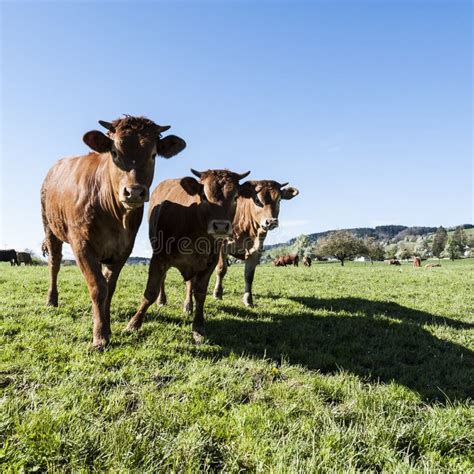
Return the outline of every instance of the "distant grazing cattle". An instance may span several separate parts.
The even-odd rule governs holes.
[[[43,183],[41,194],[42,217],[45,233],[43,252],[49,254],[50,284],[47,300],[47,305],[58,306],[57,275],[60,268],[63,241],[69,243],[87,283],[93,307],[93,346],[101,350],[110,340],[110,305],[120,271],[130,254],[142,219],[144,202],[148,201],[149,189],[153,179],[156,155],[170,158],[184,149],[186,145],[182,139],[173,135],[162,138],[161,134],[171,127],[161,126],[144,117],[125,116],[112,122],[98,121],[108,131],[107,135],[97,130],[88,131],[82,139],[93,151],[87,155],[60,160],[49,171]]]
[[[299,259],[298,255],[287,255],[285,256],[281,256],[274,260],[274,265],[277,266],[285,266],[289,265],[298,266],[299,260]]]
[[[310,257],[306,256],[304,256],[302,260],[303,261],[303,265],[309,267],[311,267],[312,261]]]
[[[128,323],[127,330],[139,330],[149,306],[158,298],[158,304],[166,304],[165,283],[166,272],[172,267],[178,268],[186,283],[187,291],[184,310],[190,314],[193,310],[193,294],[196,307],[192,328],[195,342],[200,343],[205,336],[204,319],[204,306],[209,280],[219,259],[222,240],[231,237],[233,233],[232,223],[236,210],[238,195],[251,198],[255,195],[255,187],[252,182],[238,183],[251,172],[239,174],[226,170],[210,170],[202,172],[191,170],[199,181],[191,177],[167,180],[159,184],[152,194],[149,211],[149,235],[153,250],[149,269],[148,280],[142,303],[138,310]]]
[[[413,263],[413,267],[416,268],[420,267],[421,265],[421,258],[419,257],[414,257]]]
[[[30,253],[26,252],[17,252],[17,256],[18,266],[20,266],[22,262],[23,263],[26,265],[32,265],[33,263],[32,258]]]
[[[273,265],[277,267],[280,266],[285,266],[285,265],[284,261],[282,257],[278,257],[273,260]]]
[[[429,269],[434,268],[441,267],[441,264],[434,264],[430,263],[432,264],[427,264],[425,265],[425,269]]]
[[[390,265],[401,265],[400,261],[397,259],[391,259],[389,262]]]
[[[0,250],[0,261],[3,262],[8,262],[12,265],[18,264],[17,256],[17,252],[13,249],[9,249],[5,250]]]

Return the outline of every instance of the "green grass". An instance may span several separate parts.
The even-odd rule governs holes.
[[[60,308],[43,307],[48,284],[47,267],[0,268],[1,347],[0,472],[9,471],[192,471],[201,470],[298,472],[356,470],[473,472],[474,468],[474,277],[474,260],[464,260],[428,270],[379,264],[315,265],[311,268],[258,267],[255,282],[256,309],[244,309],[240,303],[243,288],[242,265],[230,267],[223,302],[207,299],[207,342],[200,347],[191,343],[190,320],[180,313],[185,288],[176,272],[169,273],[167,308],[152,308],[140,333],[130,335],[120,333],[138,304],[146,281],[147,266],[125,267],[113,302],[113,344],[103,353],[90,352],[91,332],[90,304],[85,284],[77,267],[65,267],[60,272]]]

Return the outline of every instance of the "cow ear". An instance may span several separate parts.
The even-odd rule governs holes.
[[[180,183],[183,188],[188,194],[192,196],[200,194],[203,192],[203,185],[200,183],[195,179],[191,177],[185,177],[180,180]]]
[[[111,150],[113,142],[111,139],[101,132],[96,130],[93,130],[86,133],[83,137],[83,142],[87,145],[93,150],[100,153],[108,152]]]
[[[255,197],[257,193],[256,190],[256,185],[251,181],[247,181],[239,185],[239,196],[241,196],[245,198],[250,198]]]
[[[157,154],[167,159],[172,157],[184,150],[186,146],[186,142],[178,136],[170,135],[162,139],[159,139],[157,143]]]
[[[281,189],[281,199],[289,200],[293,198],[299,194],[299,190],[293,187],[286,187],[288,188]]]

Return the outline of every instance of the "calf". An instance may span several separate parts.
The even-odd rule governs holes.
[[[168,159],[183,150],[186,145],[183,139],[172,135],[162,138],[161,134],[171,127],[161,126],[144,117],[126,116],[111,123],[99,121],[108,131],[107,135],[95,130],[86,133],[82,139],[94,151],[87,155],[60,160],[49,171],[43,183],[41,194],[42,216],[45,234],[43,252],[49,255],[50,283],[47,300],[47,305],[58,306],[57,275],[60,268],[63,241],[69,243],[87,283],[93,309],[93,346],[101,350],[110,340],[110,305],[120,271],[132,250],[137,232],[142,219],[144,202],[148,201],[149,189],[153,179],[156,154]]]
[[[302,260],[303,261],[303,265],[307,267],[311,267],[312,261],[310,257],[306,256],[304,256]]]
[[[192,328],[194,341],[201,343],[205,335],[204,322],[204,304],[209,280],[219,258],[220,241],[232,236],[232,221],[235,215],[238,197],[251,197],[255,194],[253,182],[239,184],[239,180],[247,176],[250,172],[239,174],[226,170],[209,170],[204,172],[192,171],[199,181],[191,177],[164,181],[152,193],[149,212],[149,235],[153,250],[144,298],[138,310],[128,323],[127,330],[138,330],[142,324],[147,310],[159,295],[161,304],[166,301],[164,282],[167,270],[172,267],[178,268],[186,282],[187,296],[184,306],[185,311],[191,313],[193,308],[193,293],[196,306]]]

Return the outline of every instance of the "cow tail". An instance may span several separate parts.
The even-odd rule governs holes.
[[[48,249],[46,244],[46,240],[44,240],[41,247],[43,257],[44,257],[48,256]]]

